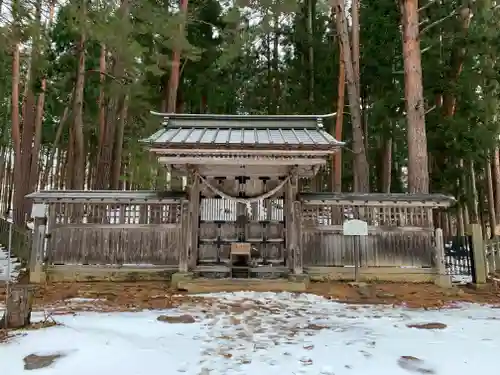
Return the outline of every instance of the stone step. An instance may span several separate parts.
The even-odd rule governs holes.
[[[275,279],[271,280],[259,279],[214,279],[196,278],[198,279],[178,281],[178,289],[186,291],[190,293],[202,293],[225,292],[245,291],[268,292],[294,292],[299,293],[306,292],[308,283],[307,282],[289,281],[285,279]]]

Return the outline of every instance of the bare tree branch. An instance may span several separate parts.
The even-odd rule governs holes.
[[[426,4],[418,9],[418,12],[422,11],[423,10],[424,10],[437,2],[437,0],[434,0],[430,1]]]
[[[420,31],[420,36],[431,28],[435,26],[452,17],[457,14],[457,11],[455,10],[448,15],[440,19],[435,21],[424,28]]]

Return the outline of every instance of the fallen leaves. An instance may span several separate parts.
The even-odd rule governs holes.
[[[89,310],[106,312],[117,311],[138,311],[146,309],[162,309],[175,308],[185,304],[212,305],[207,299],[179,293],[164,282],[128,282],[124,283],[110,282],[76,282],[74,283],[51,283],[39,286],[36,291],[35,308],[39,309],[48,307],[57,309],[61,312],[90,311]],[[322,283],[311,283],[307,292],[347,303],[377,304],[390,302],[395,305],[404,305],[409,308],[437,308],[448,307],[456,301],[461,301],[493,304],[500,304],[500,297],[494,291],[487,289],[478,290],[455,288],[451,290],[447,289],[442,289],[432,284],[396,283],[357,283],[326,282]],[[269,306],[265,306],[255,302],[245,301],[233,302],[227,309],[234,313],[242,313],[249,310],[269,310]],[[101,299],[90,303],[67,301],[72,298]],[[4,295],[4,288],[0,287],[0,300]],[[218,292],[214,289],[206,292]],[[360,296],[359,290],[361,286],[362,291]]]

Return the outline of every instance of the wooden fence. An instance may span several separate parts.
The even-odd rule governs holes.
[[[440,204],[434,200],[422,201],[406,198],[402,196],[397,199],[386,198],[375,195],[367,196],[361,200],[357,197],[350,200],[315,196],[312,194],[303,196],[303,216],[302,243],[304,250],[304,266],[322,266],[326,267],[339,266],[351,266],[355,264],[354,255],[355,246],[359,246],[360,262],[361,267],[407,267],[428,268],[434,266],[434,231],[432,209]],[[354,218],[368,222],[369,235],[364,237],[343,236],[343,225],[344,220]]]
[[[487,274],[491,275],[495,275],[500,274],[500,237],[496,237],[485,241],[485,250],[486,270]]]
[[[70,264],[89,265],[109,265],[118,266],[129,265],[152,266],[178,265],[178,255],[181,239],[180,208],[180,199],[171,197],[162,198],[159,194],[152,192],[85,192],[44,192],[36,193],[35,202],[46,204],[48,208],[47,235],[44,258],[46,265]]]
[[[184,220],[190,210],[189,205],[181,204],[182,197],[154,192],[86,191],[46,191],[32,194],[35,203],[44,203],[47,208],[47,226],[40,224],[36,228],[45,227],[47,236],[42,251],[37,249],[36,254],[41,254],[43,263],[52,268],[69,265],[110,266],[116,268],[145,267],[179,269],[181,249],[189,249],[189,242],[197,233],[201,240],[197,246],[202,246],[203,230],[197,225],[188,225]],[[433,209],[451,204],[450,198],[441,196],[391,195],[370,194],[366,195],[300,193],[293,205],[298,208],[300,224],[297,228],[303,262],[304,272],[333,272],[340,272],[338,266],[346,270],[355,264],[354,256],[356,246],[360,249],[360,265],[366,269],[376,269],[381,273],[390,268],[404,274],[411,271],[401,269],[408,267],[416,268],[430,275],[435,264],[436,254],[434,240]],[[281,244],[283,250],[273,257],[263,254],[277,263],[275,268],[282,268],[280,275],[289,273],[291,267],[286,246],[287,236],[285,228],[287,224],[282,212],[284,202],[280,200],[269,200],[269,206],[276,204],[278,208],[268,210],[253,204],[249,220],[241,221],[234,207],[230,211],[221,200],[208,200],[202,202],[201,222],[217,222],[220,228],[240,226],[240,231],[248,241],[249,235],[261,234],[259,238],[253,238],[254,242],[264,246]],[[343,236],[342,225],[345,219],[361,219],[368,223],[369,235],[361,238]],[[230,243],[239,240],[236,236],[222,236],[222,231],[217,238],[222,251],[230,245],[221,242],[221,237]],[[215,261],[210,264],[214,269],[226,265],[218,252]],[[204,256],[200,251],[192,265],[195,269]],[[280,229],[271,235],[268,229],[277,223]],[[258,226],[255,234],[251,229],[254,224]]]
[[[31,245],[32,243],[32,232],[27,228],[23,228],[13,224],[12,222],[4,218],[0,218],[0,242],[1,246],[7,248],[9,244],[9,232],[12,228],[11,249],[11,254],[20,260],[22,264],[27,264],[29,262]]]

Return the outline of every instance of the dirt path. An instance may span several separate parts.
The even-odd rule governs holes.
[[[35,309],[67,307],[78,298],[79,309],[108,311],[123,310],[158,309],[173,307],[189,301],[194,302],[200,298],[173,291],[166,283],[145,282],[127,283],[95,282],[97,283],[57,283],[40,286],[37,290]],[[414,308],[438,308],[451,305],[455,302],[470,302],[500,305],[500,292],[492,287],[488,287],[478,290],[466,287],[457,287],[450,290],[439,288],[432,284],[374,283],[367,284],[339,283],[311,283],[308,292],[348,303],[405,305]],[[4,289],[0,285],[0,304],[5,298]]]

